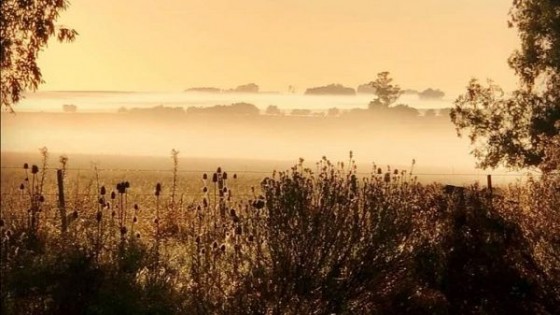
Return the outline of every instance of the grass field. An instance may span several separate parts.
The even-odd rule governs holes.
[[[214,161],[153,158],[135,158],[99,156],[94,166],[84,156],[61,163],[56,156],[2,153],[2,314],[227,314],[238,313],[265,314],[345,314],[368,313],[451,314],[554,314],[560,312],[560,182],[556,176],[529,180],[490,191],[478,185],[462,187],[420,183],[409,171],[374,166],[369,174],[359,173],[352,156],[345,162],[332,163],[325,158],[313,163],[259,162],[238,160]],[[60,203],[55,168],[64,169],[64,207]]]

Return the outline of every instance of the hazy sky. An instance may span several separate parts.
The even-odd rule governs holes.
[[[258,83],[262,90],[286,91],[290,84],[300,93],[308,87],[337,82],[352,86],[373,80],[377,72],[388,70],[402,87],[421,89],[432,87],[440,88],[451,94],[462,91],[471,77],[492,78],[507,89],[515,88],[516,81],[505,60],[519,43],[515,31],[506,27],[507,16],[512,0],[281,0],[70,0],[71,7],[60,16],[59,23],[75,28],[81,34],[73,44],[60,44],[52,40],[39,59],[46,82],[39,90],[99,90],[178,91],[195,86],[213,86],[227,88],[250,82]]]

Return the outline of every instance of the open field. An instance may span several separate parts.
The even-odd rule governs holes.
[[[476,185],[464,188],[437,184],[421,184],[406,170],[377,168],[368,175],[358,173],[352,158],[343,165],[322,159],[308,168],[301,161],[288,169],[283,162],[265,162],[224,160],[219,170],[211,166],[216,160],[180,160],[175,172],[172,158],[136,158],[97,156],[98,164],[107,168],[96,171],[88,162],[89,156],[70,157],[64,177],[64,205],[60,204],[59,191],[54,169],[44,171],[44,159],[37,155],[2,153],[2,167],[21,165],[16,168],[2,168],[2,313],[27,314],[127,313],[144,314],[223,314],[240,313],[273,314],[379,313],[452,314],[490,313],[553,314],[560,311],[560,253],[558,248],[560,231],[560,182],[554,177],[512,185],[491,191]],[[46,163],[51,168],[63,168],[54,155]],[[180,171],[184,163],[198,171]],[[262,171],[247,172],[248,165]],[[273,166],[278,172],[263,171]],[[21,161],[27,159],[26,170]]]
[[[384,166],[390,165],[394,168],[410,170],[413,158],[417,162],[413,170],[423,184],[435,181],[451,184],[468,184],[478,181],[485,181],[485,174],[492,173],[496,184],[504,184],[517,180],[520,173],[500,169],[486,172],[474,168],[475,160],[469,154],[470,149],[467,139],[458,139],[452,123],[441,117],[372,117],[365,115],[338,117],[299,117],[259,115],[255,117],[233,116],[226,117],[216,116],[165,115],[103,114],[24,113],[13,115],[3,113],[1,119],[3,166],[20,166],[27,159],[13,159],[4,154],[11,152],[34,152],[45,145],[52,153],[54,161],[60,153],[70,156],[70,168],[82,168],[91,169],[91,162],[98,162],[98,168],[159,169],[170,169],[169,151],[174,148],[180,151],[180,170],[212,170],[220,166],[236,171],[262,171],[267,172],[288,167],[300,158],[304,158],[310,167],[323,156],[346,162],[349,150],[353,151],[360,173],[369,174],[373,163]],[[140,158],[131,156],[156,156],[160,158]],[[112,156],[126,156],[126,158],[109,158]]]

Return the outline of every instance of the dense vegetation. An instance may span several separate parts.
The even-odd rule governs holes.
[[[556,177],[547,177],[490,191],[475,185],[467,188],[418,184],[410,171],[377,168],[367,177],[359,176],[353,161],[334,164],[324,158],[310,170],[301,161],[288,171],[275,172],[261,181],[260,187],[246,187],[242,179],[219,168],[212,174],[201,174],[198,180],[180,177],[175,151],[172,176],[148,184],[145,174],[125,178],[119,174],[74,178],[66,175],[66,201],[64,207],[57,201],[56,176],[43,165],[25,165],[2,184],[2,275],[1,310],[3,314],[261,314],[558,314],[560,310],[560,180]],[[65,170],[67,159],[61,159],[61,169]]]

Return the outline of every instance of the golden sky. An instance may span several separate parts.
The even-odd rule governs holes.
[[[46,83],[39,90],[118,90],[141,91],[178,91],[195,86],[212,86],[227,88],[254,81],[264,90],[287,91],[289,85],[295,86],[298,92],[304,92],[305,88],[337,82],[354,87],[359,84],[373,80],[378,72],[386,70],[391,72],[397,83],[406,88],[424,89],[428,87],[440,88],[451,94],[462,92],[470,77],[491,78],[507,89],[514,89],[516,81],[506,61],[519,42],[515,30],[506,28],[507,15],[513,0],[237,0],[71,0],[69,9],[62,14],[58,22],[76,29],[80,35],[73,44],[60,44],[52,40],[39,59]]]

